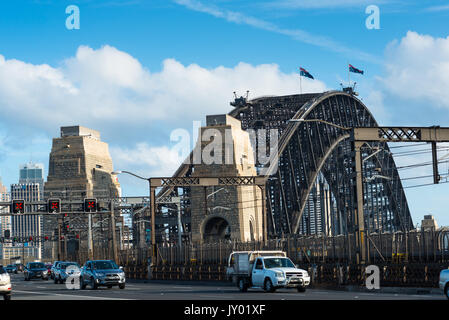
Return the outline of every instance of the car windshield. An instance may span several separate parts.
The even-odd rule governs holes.
[[[114,262],[110,261],[97,261],[93,262],[93,268],[96,269],[100,270],[105,269],[118,269],[118,267]]]
[[[61,266],[61,269],[65,269],[69,266],[75,266],[79,268],[79,265],[76,263],[67,263],[59,265]]]
[[[38,268],[45,268],[45,265],[42,263],[30,263],[30,265],[29,265],[31,269]]]
[[[0,274],[3,274],[8,272],[2,267],[0,267]]]
[[[295,268],[294,264],[292,263],[290,259],[286,258],[267,258],[269,259],[264,259],[265,267],[265,268],[269,269],[271,268],[286,267]]]

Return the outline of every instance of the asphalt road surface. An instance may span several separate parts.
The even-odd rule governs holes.
[[[303,293],[299,293],[294,289],[279,289],[274,293],[266,293],[261,290],[250,289],[245,293],[239,292],[237,288],[225,283],[197,283],[166,281],[142,282],[128,281],[125,289],[121,290],[117,287],[92,290],[88,287],[84,290],[68,289],[65,284],[56,284],[51,280],[46,281],[39,279],[24,281],[23,273],[11,274],[11,278],[13,290],[12,300],[216,300],[232,302],[246,300],[361,300],[447,300],[442,294],[401,294],[387,293],[353,292],[319,289],[308,289]]]

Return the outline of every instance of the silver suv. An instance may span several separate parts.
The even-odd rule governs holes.
[[[0,294],[4,296],[4,300],[10,300],[11,298],[11,294],[12,288],[10,278],[10,276],[6,270],[1,264],[0,267]]]
[[[78,263],[74,262],[59,262],[56,268],[54,268],[54,276],[53,274],[55,284],[60,283],[65,283],[67,279],[71,276],[77,278],[79,277],[80,273],[80,267]]]
[[[124,289],[126,281],[125,274],[121,267],[120,269],[115,262],[111,260],[96,260],[92,261],[87,261],[81,271],[80,280],[81,289],[85,289],[88,284],[91,289],[96,289],[100,286],[105,286],[112,289],[112,286],[117,286],[121,289]]]

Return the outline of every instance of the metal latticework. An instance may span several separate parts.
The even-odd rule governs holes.
[[[258,170],[269,177],[266,188],[267,192],[268,232],[271,238],[289,234],[332,235],[353,233],[357,214],[355,157],[354,144],[348,128],[359,127],[378,127],[377,122],[364,104],[353,95],[340,91],[330,91],[322,93],[260,98],[238,104],[229,114],[241,121],[243,130],[267,130],[274,129],[278,130],[277,154],[271,156],[269,163],[257,163]],[[363,169],[363,188],[365,229],[367,233],[406,230],[412,229],[413,225],[403,188],[392,156],[386,142],[369,142],[364,144],[361,150]],[[174,177],[189,177],[191,172],[191,165],[184,164],[175,172]],[[262,142],[267,144],[267,151],[270,147],[270,135]],[[169,193],[170,189],[165,189],[158,195],[163,196]],[[253,146],[256,151],[260,142],[257,138]]]

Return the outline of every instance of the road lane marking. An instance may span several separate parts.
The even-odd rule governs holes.
[[[50,295],[67,297],[71,297],[84,298],[84,299],[89,298],[104,300],[132,300],[134,299],[116,298],[101,297],[93,296],[86,296],[78,295],[66,294],[62,294],[43,292],[37,292],[27,291],[17,290],[13,290],[13,295],[14,293],[14,292],[23,293],[37,294],[46,295]]]

